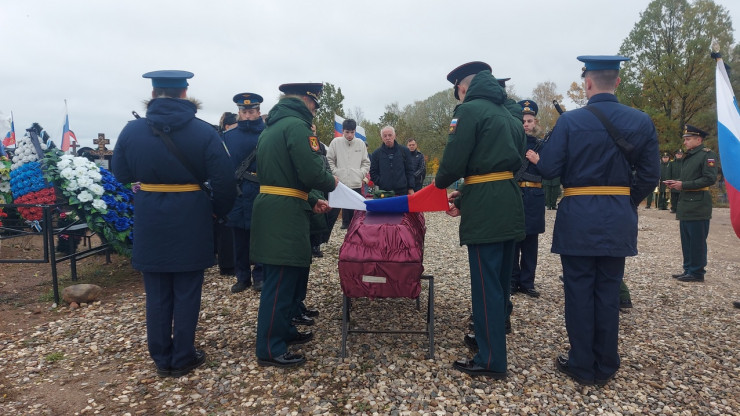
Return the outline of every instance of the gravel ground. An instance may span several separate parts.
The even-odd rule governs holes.
[[[73,310],[62,307],[56,320],[22,332],[3,334],[0,340],[1,391],[10,392],[0,399],[0,414],[172,414],[239,415],[243,414],[296,415],[326,414],[455,415],[480,414],[653,414],[720,415],[740,414],[739,311],[730,302],[740,299],[738,242],[727,224],[728,209],[716,209],[710,236],[709,264],[706,283],[679,283],[669,277],[681,267],[678,222],[667,211],[640,210],[640,255],[627,260],[626,274],[635,308],[621,314],[620,347],[622,366],[615,379],[603,388],[579,386],[554,369],[554,358],[569,348],[564,323],[560,259],[549,251],[555,211],[547,211],[547,232],[540,237],[540,258],[536,284],[543,297],[514,296],[513,334],[508,336],[509,379],[502,381],[472,378],[451,368],[452,361],[470,355],[462,341],[470,311],[470,287],[465,248],[458,245],[457,220],[440,213],[427,214],[425,273],[435,276],[435,359],[426,359],[427,341],[423,335],[349,335],[347,359],[340,359],[342,294],[335,264],[344,231],[339,229],[311,270],[308,303],[322,311],[314,328],[316,339],[300,348],[309,360],[305,366],[288,370],[258,367],[255,357],[255,327],[259,297],[252,289],[235,296],[228,291],[234,280],[219,276],[213,268],[207,272],[197,342],[208,354],[207,365],[180,379],[158,378],[145,346],[144,293],[130,293]],[[421,312],[416,310],[414,301],[405,299],[356,300],[352,315],[363,325],[422,329],[427,291],[424,283]]]

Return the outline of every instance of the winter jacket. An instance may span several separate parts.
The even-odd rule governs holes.
[[[406,195],[410,189],[413,190],[415,183],[410,151],[404,146],[400,145],[394,140],[394,145],[390,148],[383,144],[371,154],[370,175],[373,182],[379,189],[389,191],[394,191],[396,195]]]
[[[362,140],[355,138],[349,141],[343,137],[337,137],[332,140],[327,150],[327,157],[332,174],[338,177],[339,181],[348,187],[354,189],[360,188],[366,175],[369,171],[370,167],[370,160],[368,156],[367,146]]]
[[[463,103],[456,107],[450,126],[448,139],[434,184],[440,188],[446,188],[462,177],[500,172],[509,172],[513,175],[522,165],[526,142],[522,122],[514,116],[504,104],[507,98],[506,93],[489,71],[482,71],[475,76],[470,84]],[[472,244],[485,244],[524,239],[524,212],[520,188],[513,178],[509,179],[467,184],[461,190],[461,197],[454,202],[460,209],[461,217],[459,231],[461,245]]]
[[[153,192],[140,190],[135,194],[134,231],[132,262],[134,268],[143,272],[181,272],[202,270],[214,265],[213,230],[213,215],[224,216],[232,207],[236,192],[233,172],[229,157],[216,130],[209,124],[196,118],[196,105],[188,100],[172,98],[157,98],[149,101],[146,118],[130,121],[121,132],[114,149],[112,164],[115,168],[114,174],[121,183],[141,182],[145,184],[197,184],[208,180],[212,189],[211,197],[201,190],[185,192]],[[150,124],[167,133],[183,155],[191,164],[196,172],[195,178],[151,129]]]
[[[257,152],[260,186],[287,188],[307,193],[314,189],[325,192],[334,190],[335,184],[334,178],[325,168],[318,139],[313,134],[310,128],[314,116],[300,99],[288,97],[280,100],[270,111],[266,121],[267,127],[259,137]],[[254,202],[252,216],[250,247],[250,260],[259,263],[299,267],[309,267],[311,262],[310,227],[310,218],[318,197],[312,196],[305,200],[297,197],[260,192]]]

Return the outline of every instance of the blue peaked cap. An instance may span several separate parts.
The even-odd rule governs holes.
[[[584,62],[583,72],[589,71],[610,70],[619,70],[621,62],[631,60],[631,58],[619,55],[584,55],[576,57],[579,61]]]
[[[159,71],[154,71],[148,72],[142,75],[143,78],[148,78],[152,80],[152,86],[155,88],[186,88],[190,84],[186,81],[194,76],[192,72],[177,70],[161,70]]]

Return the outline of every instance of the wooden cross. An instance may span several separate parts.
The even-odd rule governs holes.
[[[77,153],[77,149],[79,146],[76,140],[75,141],[74,140],[70,146],[71,148],[71,153],[74,155],[78,154]]]
[[[93,140],[93,143],[98,145],[98,149],[99,151],[103,151],[107,150],[105,145],[110,143],[110,140],[105,138],[105,134],[103,133],[99,133],[98,138]]]

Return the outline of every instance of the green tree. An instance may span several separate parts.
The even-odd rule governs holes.
[[[323,143],[328,145],[334,137],[334,114],[345,117],[342,103],[344,99],[341,89],[336,87],[330,83],[324,83],[321,99],[321,105],[316,114],[314,121],[317,128],[317,136]]]
[[[417,142],[421,151],[427,156],[441,156],[447,141],[450,121],[457,103],[449,89],[445,89],[436,93],[422,101],[418,101],[406,107],[402,114],[402,119],[405,123],[405,135],[398,138],[405,144],[406,139],[413,137]]]
[[[640,19],[620,47],[621,54],[631,57],[632,61],[626,63],[621,72],[622,84],[616,92],[621,102],[641,109],[651,116],[657,128],[661,148],[678,148],[681,143],[681,133],[684,124],[689,123],[710,131],[715,129],[714,98],[714,61],[709,56],[711,39],[716,37],[723,50],[729,50],[733,42],[731,20],[727,11],[710,0],[698,0],[693,3],[683,0],[653,0],[640,15]]]

